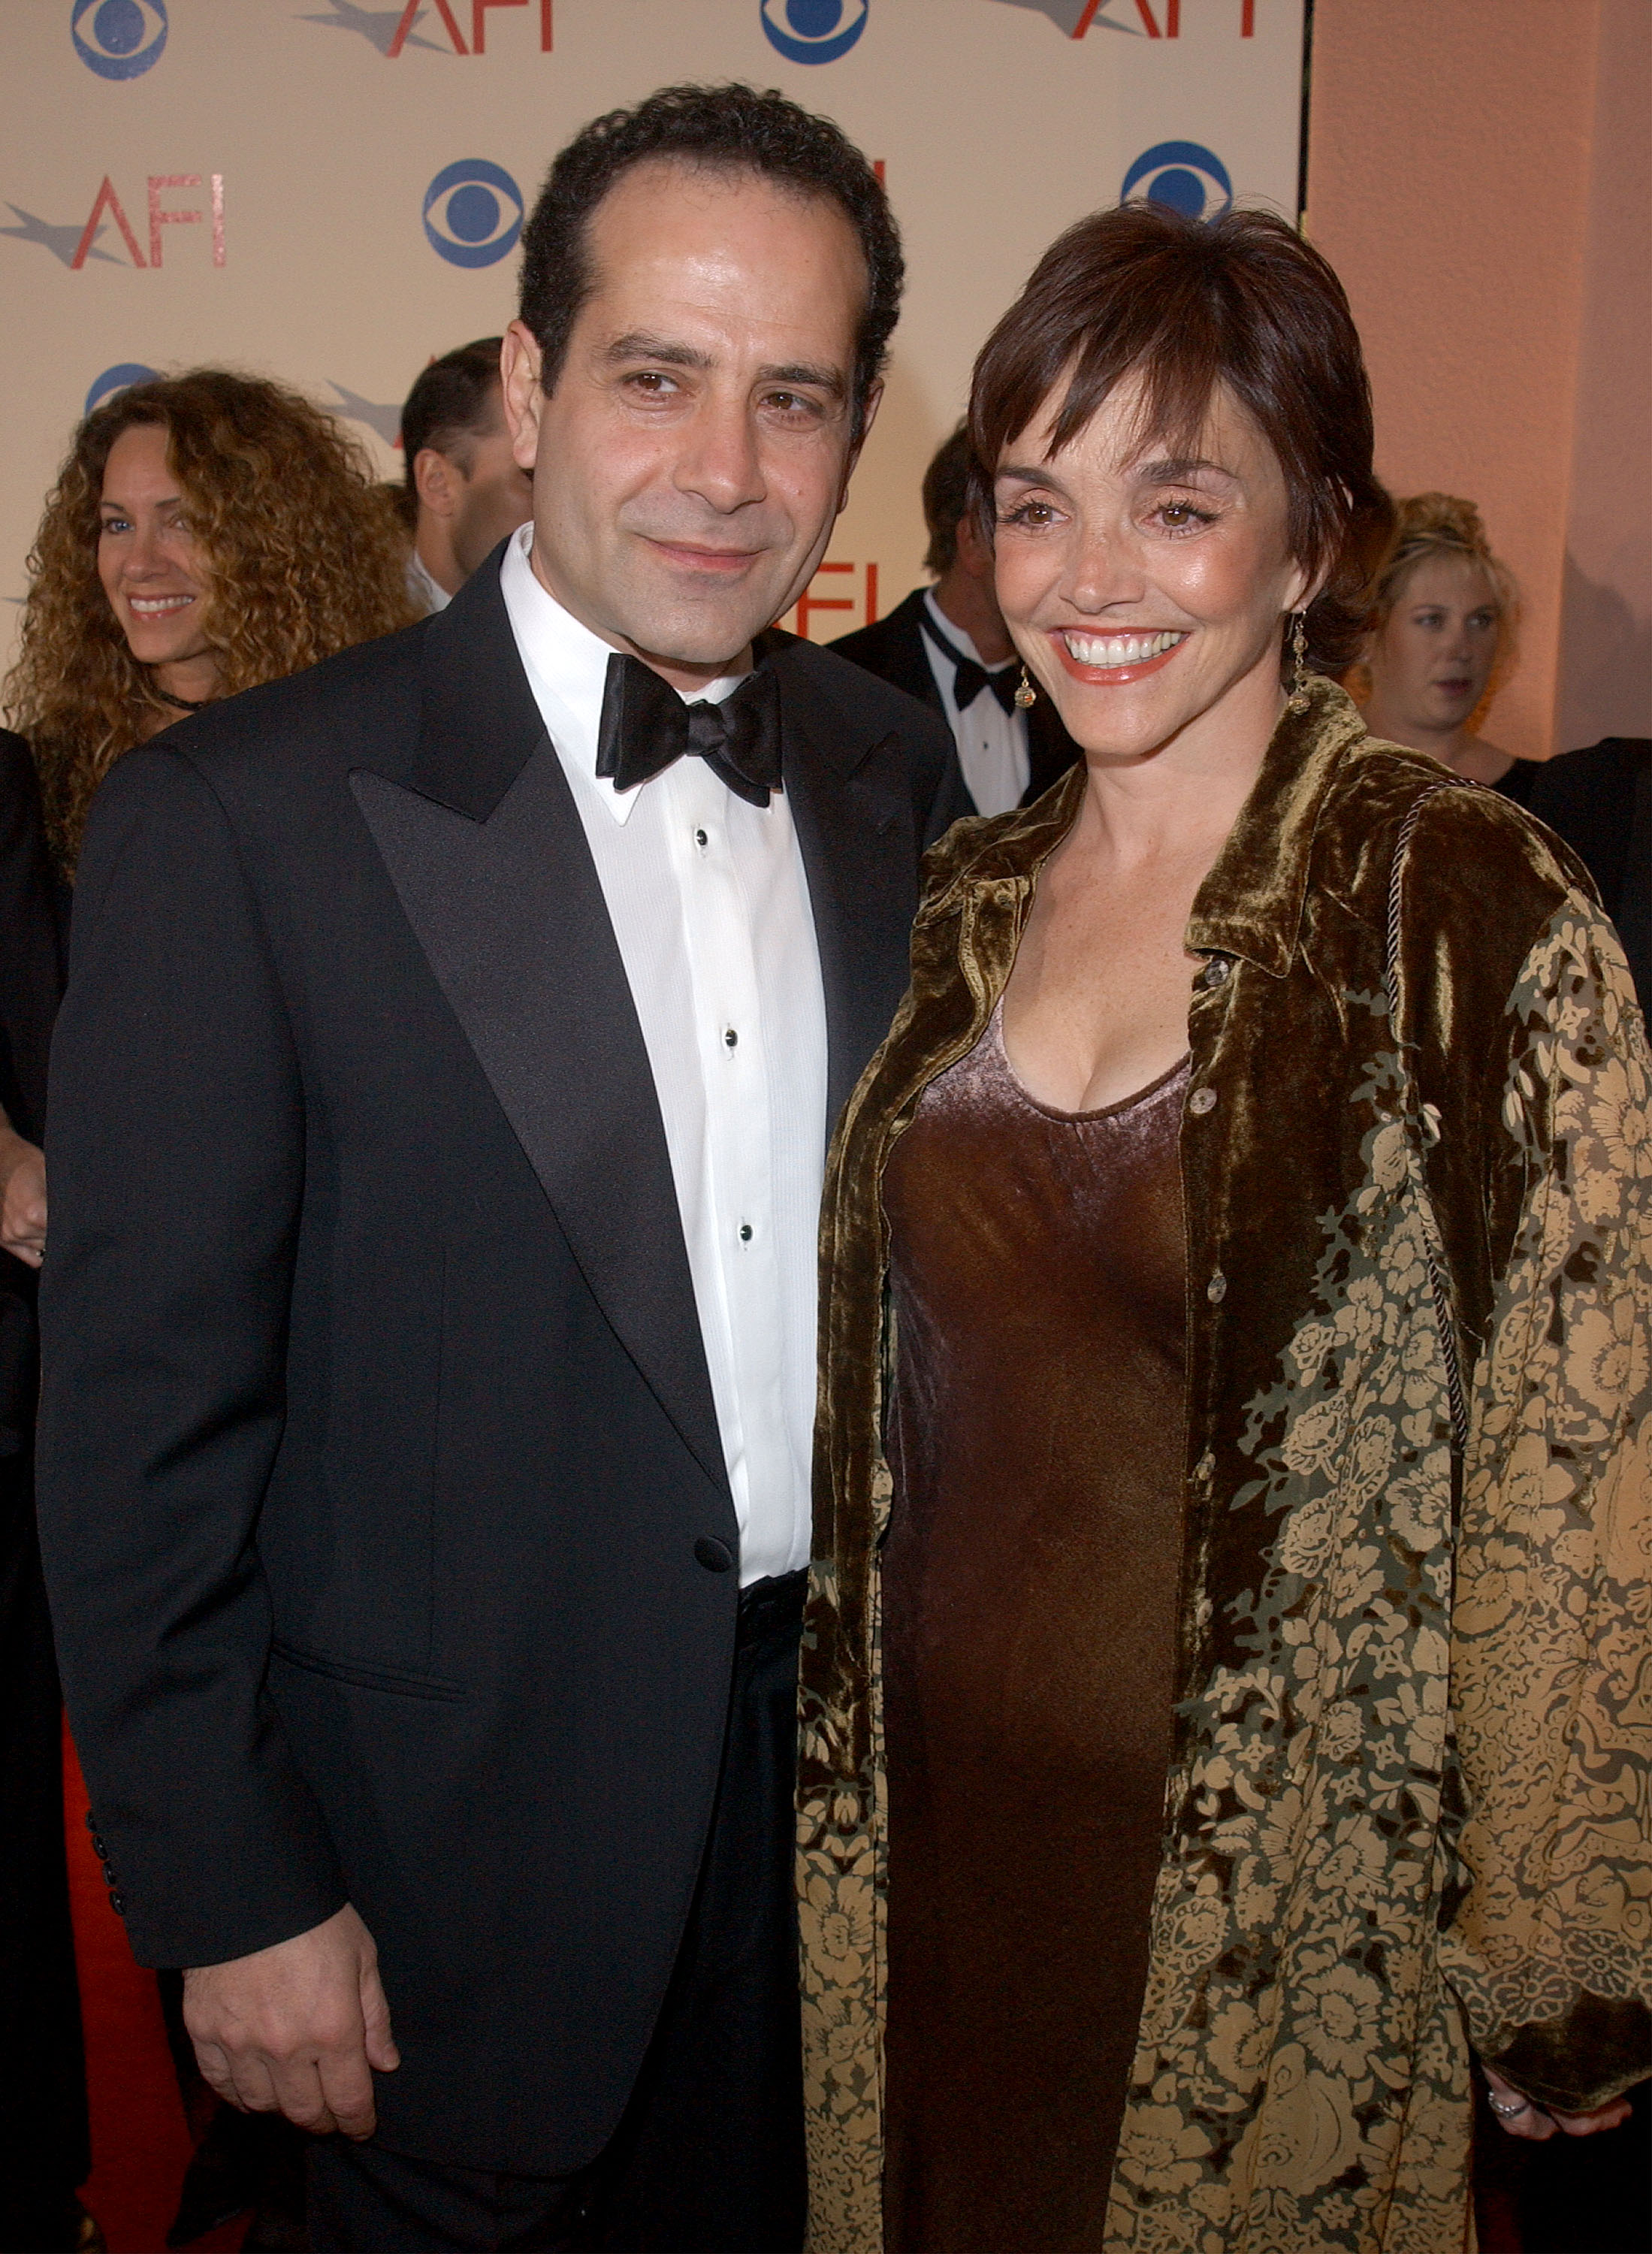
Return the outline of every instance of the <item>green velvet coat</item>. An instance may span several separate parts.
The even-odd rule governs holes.
[[[1104,2241],[1106,2249],[1435,2254],[1469,2244],[1470,2044],[1533,2096],[1573,2109],[1600,2104],[1647,2073],[1652,1890],[1647,1835],[1652,1155],[1647,1042],[1617,940],[1567,851],[1510,803],[1367,732],[1341,692],[1316,682],[1306,713],[1284,718],[1238,824],[1194,904],[1190,1088],[1180,1135],[1189,1268],[1185,1534],[1176,1717],[1146,1990]],[[881,1438],[891,1354],[880,1180],[924,1087],[976,1042],[1008,978],[1041,864],[1068,831],[1086,785],[1082,768],[1030,810],[958,824],[930,855],[908,995],[841,1124],[828,1180],[815,1564],[802,1666],[800,1855],[814,2254],[878,2254],[884,1818],[877,1555],[892,1492]],[[1399,892],[1394,1009],[1386,992],[1390,886],[1402,830],[1416,810]]]

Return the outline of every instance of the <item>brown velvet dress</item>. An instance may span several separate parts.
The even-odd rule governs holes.
[[[896,1491],[883,1569],[889,1841],[886,2244],[892,2254],[1060,2254],[1099,2245],[1141,2005],[1170,1746],[1182,1523],[1186,1262],[1178,1153],[1187,1063],[1122,1104],[1074,1116],[1041,1106],[1018,1082],[1003,1050],[999,1006],[976,1049],[930,1084],[884,1176],[899,1353],[890,1452]]]

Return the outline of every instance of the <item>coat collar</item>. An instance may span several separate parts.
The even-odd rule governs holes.
[[[1285,975],[1297,947],[1306,896],[1313,841],[1326,799],[1346,750],[1366,735],[1358,710],[1340,688],[1317,676],[1308,683],[1308,710],[1282,714],[1251,792],[1223,849],[1195,895],[1186,942],[1191,953],[1226,953],[1252,961],[1276,977]],[[927,922],[956,905],[960,894],[996,885],[1028,886],[1070,830],[1082,801],[1088,777],[1082,763],[1032,808],[988,824],[961,825],[930,863],[933,882],[920,919]]]

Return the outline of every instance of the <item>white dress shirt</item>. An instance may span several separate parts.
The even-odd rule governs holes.
[[[688,756],[623,794],[594,771],[610,647],[557,605],[532,572],[529,524],[507,545],[500,581],[515,643],[584,826],[641,1028],[662,1119],[740,1541],[742,1585],[806,1564],[810,1543],[810,1466],[816,1390],[816,1244],[827,1126],[827,1036],[820,964],[801,850],[783,790],[760,809],[734,795],[699,757]],[[739,684],[732,676],[700,693],[718,703]]]
[[[405,577],[410,597],[424,615],[432,615],[444,609],[452,598],[434,578],[415,548],[410,555],[406,567]]]
[[[947,719],[953,733],[964,780],[976,810],[984,816],[1004,812],[1018,807],[1028,786],[1030,766],[1026,717],[1020,710],[1004,711],[995,696],[982,691],[961,715],[952,695],[957,668],[927,633],[921,637]],[[932,591],[925,591],[925,607],[938,633],[966,656],[984,665],[972,638],[942,612]],[[983,668],[994,675],[1006,671],[1015,660]]]

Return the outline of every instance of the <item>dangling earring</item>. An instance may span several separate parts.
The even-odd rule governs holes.
[[[1017,709],[1024,711],[1031,708],[1036,701],[1037,690],[1029,676],[1026,667],[1023,664],[1020,673],[1020,679],[1014,693],[1013,702]]]
[[[1292,637],[1293,671],[1292,691],[1286,710],[1297,715],[1307,710],[1309,703],[1306,683],[1306,644],[1305,612],[1298,610],[1293,614],[1294,621]]]

